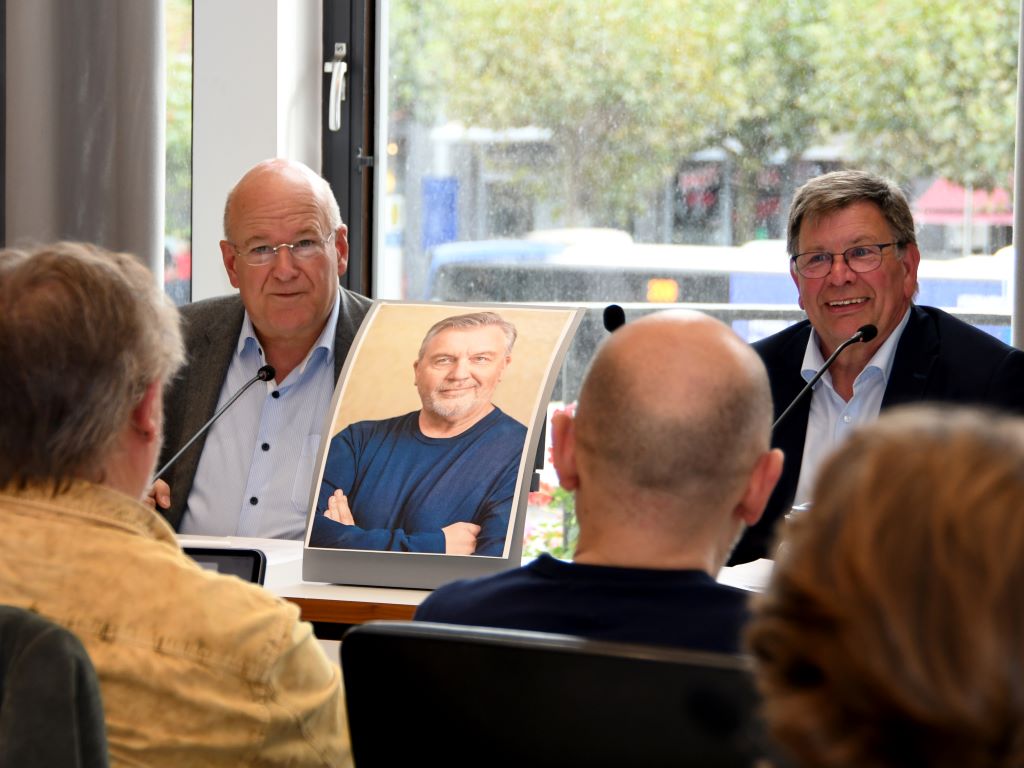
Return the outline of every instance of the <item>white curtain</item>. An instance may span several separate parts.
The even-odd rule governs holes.
[[[6,239],[9,246],[63,239],[83,240],[137,255],[161,279],[163,266],[165,85],[163,0],[6,0]]]

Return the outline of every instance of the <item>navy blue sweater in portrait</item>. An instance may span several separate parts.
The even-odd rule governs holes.
[[[418,427],[418,411],[381,421],[362,421],[350,425],[332,439],[317,502],[310,546],[352,549],[444,553],[446,544],[442,528],[454,522],[471,522],[481,526],[475,555],[502,556],[526,438],[526,428],[497,408],[462,434],[449,438],[426,437]],[[329,497],[339,488],[345,493],[355,525],[344,525],[324,517]]]

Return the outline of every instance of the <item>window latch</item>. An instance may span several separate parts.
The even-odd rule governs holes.
[[[328,111],[328,127],[331,132],[341,131],[341,107],[346,95],[346,78],[348,66],[346,61],[347,47],[345,43],[335,43],[333,59],[324,62],[324,74],[331,74],[331,81],[327,107]]]

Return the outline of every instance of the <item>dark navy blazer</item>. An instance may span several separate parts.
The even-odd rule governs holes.
[[[1024,414],[1024,352],[1007,345],[988,334],[936,308],[914,305],[896,350],[893,364],[881,405],[882,409],[901,404],[928,401],[986,405]],[[769,556],[777,520],[785,514],[793,502],[799,477],[811,401],[808,395],[774,431],[772,443],[786,454],[783,473],[760,522],[748,529],[732,554],[730,565]],[[809,321],[805,320],[753,344],[768,369],[776,419],[806,384],[801,374],[801,367],[811,330]]]

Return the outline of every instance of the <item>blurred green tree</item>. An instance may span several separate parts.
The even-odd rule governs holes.
[[[393,0],[391,18],[391,63],[392,119],[411,119],[430,127],[446,120],[498,130],[532,125],[550,132],[550,162],[527,170],[512,157],[505,170],[530,187],[568,225],[626,227],[669,183],[680,162],[700,149],[718,149],[726,154],[735,193],[734,242],[752,239],[760,172],[771,164],[795,162],[810,146],[839,144],[848,162],[893,175],[901,182],[936,175],[981,189],[1007,185],[1013,164],[1019,2],[1015,0],[868,0],[854,4],[846,0],[647,0],[641,4],[614,0]]]
[[[165,230],[167,234],[186,240],[191,240],[192,90],[192,0],[167,0],[166,13],[166,80],[167,106],[165,139],[166,143],[166,213]]]
[[[1016,0],[988,0],[983,4],[962,0],[889,0],[885,2],[849,3],[833,0],[820,31],[818,93],[842,94],[842,100],[833,97],[823,131],[847,135],[850,160],[890,173],[902,180],[936,175],[978,188],[1006,187],[1010,182],[1014,158],[1017,56],[1020,3]]]

